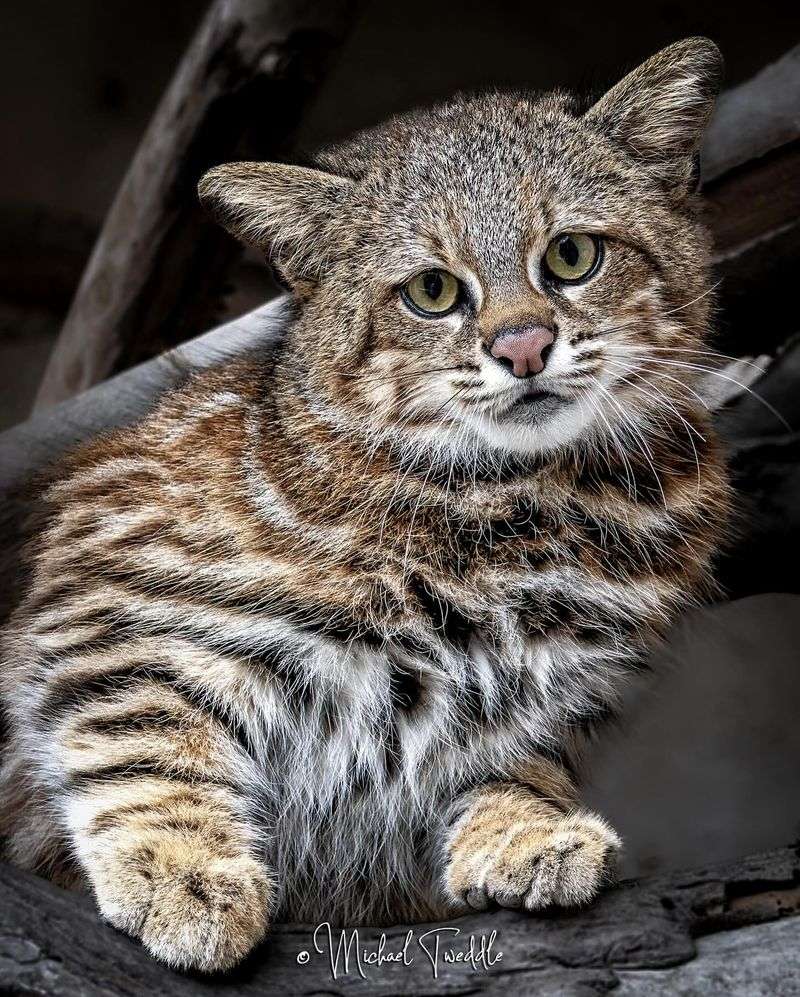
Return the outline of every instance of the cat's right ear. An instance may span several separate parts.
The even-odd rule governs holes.
[[[301,291],[316,282],[336,242],[336,231],[342,205],[353,190],[353,180],[307,167],[255,162],[241,162],[218,166],[203,176],[197,188],[201,202],[213,217],[239,240],[265,254],[278,269],[282,278],[292,287]]]

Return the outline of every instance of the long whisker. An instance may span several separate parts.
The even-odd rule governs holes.
[[[446,399],[444,403],[435,410],[431,417],[434,421],[446,407],[454,401],[458,399],[463,392],[467,390],[467,386],[463,386],[458,388]]]
[[[710,407],[705,399],[696,391],[690,386],[681,381],[680,379],[664,373],[653,371],[654,376],[665,379],[679,386],[682,390],[690,392],[700,403],[707,411],[711,411]],[[637,367],[622,363],[611,357],[607,357],[606,361],[610,364],[625,372],[636,376],[643,377],[644,370],[641,366]],[[662,392],[658,392],[658,396],[667,402],[667,397]]]
[[[404,577],[407,569],[413,535],[413,531],[416,518],[430,474],[433,469],[433,463],[431,463],[419,492],[412,514],[408,532],[406,546],[403,561],[403,571]],[[454,401],[464,389],[460,388],[451,394],[442,405],[437,408],[432,417],[434,419],[443,411],[446,406]]]
[[[444,373],[467,370],[462,364],[440,368],[430,368],[402,371],[394,373],[383,373],[363,376],[358,374],[340,373],[340,377],[355,379],[364,384],[389,384],[400,381],[421,377],[426,377]]]
[[[655,352],[665,352],[671,354],[683,353],[720,359],[742,364],[752,367],[761,374],[765,373],[765,368],[754,361],[745,358],[721,353],[715,350],[701,350],[682,347],[665,347],[631,344],[617,344],[617,348],[621,348],[627,351],[637,351],[642,353]]]
[[[587,403],[591,415],[603,417],[603,413],[599,409],[599,405],[589,394],[584,392],[575,397],[582,412],[583,412],[583,401]],[[599,438],[602,442],[605,453],[605,460],[609,473],[613,471],[611,463],[611,458],[609,448],[608,436],[604,434]],[[599,445],[596,448],[599,453]]]
[[[650,397],[655,397],[668,407],[684,426],[686,430],[687,439],[692,449],[697,469],[697,486],[699,494],[702,484],[700,462],[696,446],[692,437],[696,435],[703,443],[705,438],[678,410],[664,392],[653,391]],[[635,390],[646,395],[650,394],[641,386],[636,384],[624,376],[619,376],[621,380]],[[628,372],[633,376],[642,377],[638,371],[632,369]],[[673,378],[678,384],[682,383]]]
[[[601,407],[597,405],[594,410],[596,415],[600,416],[608,431],[609,437],[617,452],[623,465],[628,486],[628,496],[631,501],[634,500],[636,492],[636,481],[632,467],[615,431]],[[595,378],[596,387],[603,388],[599,380]],[[611,469],[610,457],[608,463],[610,471]]]
[[[655,458],[645,437],[632,421],[622,406],[609,390],[597,380],[597,386],[618,410],[623,424],[633,436],[641,445],[641,451],[652,471],[664,504],[665,509],[668,507],[660,476],[656,470],[654,462]]]
[[[705,365],[689,363],[685,361],[675,360],[668,360],[661,358],[649,357],[648,362],[653,364],[683,368],[687,370],[693,370],[716,376],[736,385],[760,402],[771,414],[775,416],[788,431],[792,433],[792,428],[783,416],[761,395],[739,380]]]
[[[608,361],[630,375],[644,381],[650,392],[650,397],[655,398],[670,409],[680,420],[688,431],[705,443],[705,438],[702,433],[689,423],[677,408],[667,394],[650,381],[645,381],[643,368],[620,364],[613,360]],[[666,379],[678,385],[681,389],[691,392],[709,412],[709,406],[703,398],[689,386],[678,379],[661,372],[653,372],[657,377]],[[644,389],[620,376],[620,379],[635,389],[644,393]]]
[[[712,293],[721,285],[722,280],[720,279],[696,297],[672,309],[668,310],[663,313],[665,315],[673,314],[686,308]]]

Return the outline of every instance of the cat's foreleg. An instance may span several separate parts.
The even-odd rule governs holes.
[[[101,671],[75,670],[54,676],[49,683],[40,711],[58,724],[53,753],[61,769],[52,795],[71,848],[94,892],[100,912],[115,926],[141,940],[152,954],[176,968],[212,971],[228,968],[242,959],[266,933],[279,890],[263,855],[263,832],[250,813],[246,793],[256,779],[249,756],[229,728],[226,716],[174,669],[127,661],[121,658]]]
[[[141,940],[152,954],[175,968],[208,971],[224,970],[240,961],[266,933],[276,893],[275,884],[267,866],[255,856],[245,828],[237,819],[222,790],[196,784],[179,788],[172,785],[159,786],[150,781],[127,787],[124,804],[117,795],[92,799],[98,814],[76,838],[76,849],[103,916],[118,928]]]
[[[445,840],[444,890],[451,905],[484,910],[491,902],[507,907],[535,910],[551,906],[580,906],[594,899],[604,882],[611,878],[621,842],[618,836],[602,818],[580,807],[567,774],[552,762],[534,762],[521,781],[498,781],[486,783],[457,800],[457,816]]]

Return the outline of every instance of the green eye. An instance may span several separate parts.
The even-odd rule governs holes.
[[[544,263],[551,276],[560,282],[573,283],[587,279],[595,270],[600,261],[601,243],[597,237],[581,233],[562,233],[550,242],[545,254]]]
[[[461,298],[461,285],[456,277],[444,270],[432,269],[417,275],[404,285],[401,292],[406,304],[418,313],[427,317],[439,317],[453,310]]]

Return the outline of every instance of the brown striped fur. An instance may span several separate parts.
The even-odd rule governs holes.
[[[729,500],[723,461],[697,392],[709,325],[708,245],[692,184],[692,161],[718,85],[719,56],[711,43],[695,38],[661,52],[588,110],[566,94],[469,96],[400,118],[319,155],[314,168],[239,163],[211,172],[201,196],[236,234],[267,252],[296,292],[296,315],[279,347],[199,375],[138,425],[100,439],[70,457],[43,496],[45,523],[30,553],[31,583],[4,636],[2,694],[11,737],[2,777],[3,819],[13,861],[92,889],[103,914],[172,965],[213,971],[234,964],[263,936],[272,917],[352,923],[434,918],[493,902],[530,908],[589,902],[610,870],[620,841],[603,820],[580,807],[573,778],[586,731],[614,710],[620,685],[679,614],[713,592],[712,562],[725,528]],[[484,349],[498,329],[519,322],[549,324],[558,334],[541,382],[561,397],[548,408],[522,402],[524,387]],[[603,264],[583,285],[557,288],[544,281],[539,263],[549,240],[564,229],[592,232],[604,239]],[[469,290],[469,299],[446,319],[423,319],[405,307],[397,288],[422,268],[436,265],[454,272]]]

